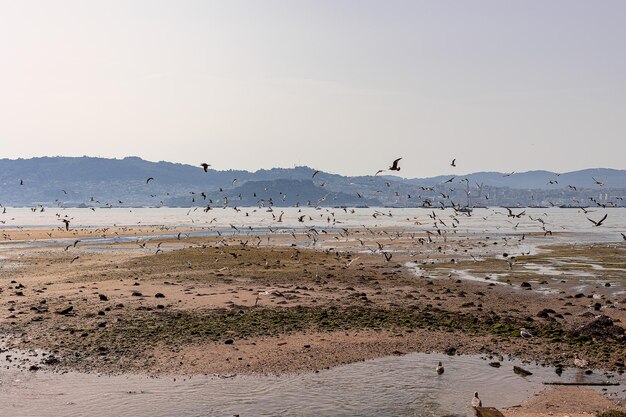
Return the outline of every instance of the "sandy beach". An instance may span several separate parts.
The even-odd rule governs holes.
[[[447,240],[445,249],[423,250],[419,241],[429,236],[399,235],[383,244],[393,258],[387,260],[379,247],[385,233],[374,230],[352,230],[323,236],[315,247],[304,247],[307,236],[283,234],[268,238],[159,236],[159,229],[107,229],[106,234],[142,236],[141,240],[82,245],[80,240],[102,230],[53,231],[21,229],[4,244],[28,237],[30,245],[3,251],[0,325],[8,349],[40,349],[50,353],[35,364],[42,369],[113,373],[137,372],[160,375],[219,374],[275,374],[307,372],[378,357],[416,352],[446,352],[452,354],[485,354],[497,361],[504,355],[560,367],[572,367],[576,358],[585,359],[585,368],[624,373],[626,298],[615,286],[623,286],[626,244],[620,243],[544,246],[535,254],[517,257],[512,267],[494,242],[473,238],[471,245],[485,247],[480,260],[464,252],[470,243],[462,236]],[[559,415],[576,411],[592,412],[618,404],[595,393],[584,405],[568,403],[567,398],[579,398],[585,388],[564,387],[547,392],[507,411],[507,416]],[[581,289],[578,280],[566,279],[568,270],[584,271],[578,260],[583,254],[590,268],[606,275]],[[547,279],[533,265],[562,269],[564,275]],[[529,338],[519,337],[522,326],[534,335]],[[489,276],[507,275],[496,284]],[[65,243],[73,238],[80,241],[75,245]]]

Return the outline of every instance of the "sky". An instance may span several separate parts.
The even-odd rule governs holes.
[[[599,167],[626,169],[626,24],[625,0],[427,1],[314,0],[214,1],[152,0],[62,1],[0,0],[0,157],[13,159],[37,156],[93,156],[117,158],[131,156],[197,165],[205,161],[217,169],[255,169],[304,165],[344,175],[367,175],[388,167],[393,160],[402,156],[400,176],[417,177],[484,171],[517,172],[540,169],[562,172]]]

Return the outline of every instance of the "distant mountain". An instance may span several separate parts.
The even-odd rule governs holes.
[[[255,205],[272,203],[277,206],[304,205],[308,203],[327,205],[377,205],[417,207],[428,206],[473,205],[594,205],[598,204],[623,206],[626,195],[626,170],[596,168],[560,174],[544,171],[535,171],[508,174],[489,172],[410,179],[384,175],[348,177],[330,173],[316,171],[310,167],[275,168],[253,172],[242,170],[221,171],[210,169],[206,173],[201,167],[167,162],[150,162],[137,157],[110,159],[90,157],[44,157],[18,160],[0,159],[0,204],[7,206],[55,205],[60,206],[184,206],[204,204],[203,193],[216,204],[223,204],[225,197],[233,205]],[[598,186],[593,178],[604,184]]]
[[[621,170],[601,168],[595,168],[559,174],[547,171],[531,171],[520,173],[481,172],[464,175],[457,175],[458,178],[468,178],[471,182],[493,187],[506,187],[516,189],[551,189],[568,188],[568,184],[577,188],[592,188],[598,185],[593,181],[593,177],[604,183],[607,188],[626,188],[626,170]],[[451,178],[454,174],[422,179],[402,180],[406,183],[421,185],[427,184],[432,185],[440,183]]]

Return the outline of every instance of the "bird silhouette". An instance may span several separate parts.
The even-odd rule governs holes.
[[[399,158],[395,160],[394,160],[391,167],[389,167],[389,170],[394,171],[400,171],[400,167],[398,165],[399,161],[403,158]]]
[[[153,177],[149,177],[146,181],[146,185],[147,184],[152,180],[154,180],[154,178]]]
[[[456,158],[454,158],[451,163],[450,165],[453,167],[456,167],[455,160],[456,162]]]
[[[200,166],[203,167],[204,171],[204,172],[208,172],[208,167],[212,166],[211,165],[206,163],[201,163]]]
[[[598,221],[595,221],[587,217],[588,220],[593,223],[595,227],[597,227],[601,226],[604,221],[605,221],[608,216],[608,214],[605,214],[603,218]]]
[[[593,181],[599,186],[604,186],[604,183],[598,180],[593,177],[592,176]]]

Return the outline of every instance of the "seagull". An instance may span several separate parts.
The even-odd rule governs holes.
[[[394,171],[400,171],[400,167],[398,165],[399,161],[403,158],[399,158],[395,160],[394,160],[391,167],[389,167],[389,170]]]
[[[204,171],[204,172],[208,172],[208,167],[212,166],[211,165],[206,163],[201,163],[200,166],[203,167]]]
[[[624,240],[626,241],[626,234],[620,232],[623,239]]]
[[[523,338],[529,338],[534,336],[524,328],[521,328],[520,331],[520,336]]]
[[[146,180],[146,184],[150,183],[148,182],[155,179],[152,177],[150,177]]]
[[[593,181],[598,185],[600,186],[604,186],[604,183],[600,181],[599,181],[593,177],[592,176]]]
[[[69,231],[69,225],[70,221],[67,219],[61,219],[61,221],[65,223],[66,231]]]
[[[437,374],[443,374],[444,372],[444,368],[441,361],[439,361],[437,366],[436,369]]]
[[[317,174],[321,172],[320,170],[316,170],[313,174],[311,178],[314,178]]]
[[[605,214],[603,218],[598,221],[595,221],[589,218],[587,218],[589,221],[593,223],[595,227],[597,227],[601,226],[605,219],[607,218],[608,214]]]
[[[453,167],[456,167],[455,160],[456,162],[456,158],[454,158],[451,163],[450,165]]]
[[[478,396],[478,392],[474,392],[474,396],[471,401],[471,406],[475,408],[476,407],[482,407],[482,402]]]

